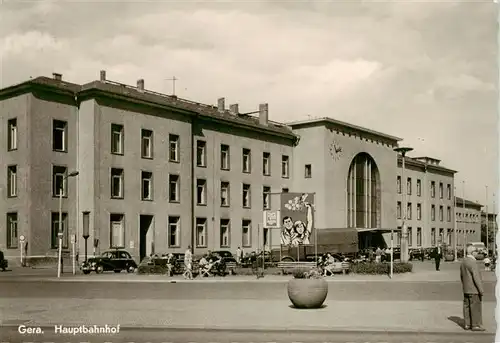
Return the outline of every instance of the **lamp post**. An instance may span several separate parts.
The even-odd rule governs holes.
[[[486,202],[485,206],[486,222],[486,250],[488,253],[489,255],[489,220],[488,201],[488,187],[486,184]]]
[[[61,275],[62,263],[62,242],[63,238],[62,215],[62,201],[64,188],[64,184],[67,178],[78,176],[79,172],[77,171],[73,171],[65,176],[61,182],[61,186],[59,190],[59,218],[58,241],[58,277],[59,279]]]
[[[405,154],[413,150],[413,148],[407,147],[398,147],[393,150],[402,155],[402,169],[401,178],[402,202],[402,209],[403,213],[402,218],[401,257],[401,262],[405,263],[408,262],[408,234],[406,224],[407,207],[406,200],[407,189],[405,188],[403,191],[403,184],[405,184]]]
[[[462,209],[463,214],[462,215],[464,224],[463,233],[463,256],[465,259],[466,255],[466,230],[465,211],[465,181],[462,181],[463,190]]]
[[[83,214],[83,235],[82,235],[85,241],[85,262],[87,262],[87,252],[88,247],[87,245],[89,236],[89,219],[90,211],[85,211],[81,214]]]
[[[457,243],[458,239],[457,232],[457,202],[456,191],[456,187],[454,187],[453,198],[454,196],[454,261],[458,261]]]

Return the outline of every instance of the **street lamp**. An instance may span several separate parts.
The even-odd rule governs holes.
[[[403,211],[402,220],[402,226],[401,249],[401,262],[405,263],[408,262],[408,234],[406,224],[407,207],[406,200],[407,188],[403,189],[403,184],[405,184],[405,155],[409,152],[413,150],[413,148],[407,147],[398,147],[393,150],[402,155],[402,171],[401,178],[402,200]]]
[[[90,211],[84,211],[83,214],[83,235],[82,235],[85,241],[85,262],[87,262],[87,244],[89,236],[89,219]]]
[[[77,171],[73,171],[65,176],[61,182],[61,186],[59,190],[59,219],[58,240],[59,244],[58,245],[58,278],[60,278],[61,274],[62,260],[61,262],[62,256],[62,241],[63,237],[62,216],[62,201],[64,186],[66,179],[77,176],[80,173]]]

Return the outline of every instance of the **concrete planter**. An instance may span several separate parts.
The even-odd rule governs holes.
[[[297,279],[291,279],[288,284],[288,295],[291,302],[296,308],[309,309],[319,308],[323,305],[328,293],[328,283],[323,279]]]

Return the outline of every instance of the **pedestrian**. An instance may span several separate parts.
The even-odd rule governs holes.
[[[380,263],[382,258],[382,254],[383,252],[380,247],[378,247],[375,253],[376,257],[375,256],[375,261],[376,263]]]
[[[482,298],[484,293],[481,275],[475,258],[473,255],[475,248],[469,243],[466,248],[466,252],[467,254],[462,261],[460,269],[460,274],[464,297],[463,300],[464,328],[466,330],[479,331],[486,331],[482,326]]]
[[[421,249],[421,253],[420,258],[421,256],[421,261],[424,262],[425,258],[425,250],[423,249]]]
[[[189,245],[186,251],[185,250],[184,260],[185,272],[184,270],[183,277],[186,279],[193,279],[192,270],[192,255],[191,248]]]
[[[241,264],[242,260],[241,258],[242,252],[241,248],[238,246],[236,253],[236,262],[238,266]]]
[[[439,271],[440,269],[440,264],[442,257],[442,249],[440,244],[435,248],[434,252],[435,266],[436,271]]]

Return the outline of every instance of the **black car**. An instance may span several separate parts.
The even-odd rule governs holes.
[[[233,255],[230,251],[212,251],[211,254],[212,255],[216,257],[220,257],[219,256],[223,259],[225,263],[236,263],[236,260]],[[210,256],[209,257],[210,259]]]
[[[124,250],[113,250],[104,252],[101,256],[90,258],[82,264],[81,269],[84,274],[88,274],[93,271],[99,274],[105,271],[113,271],[116,273],[120,273],[123,269],[130,273],[134,272],[137,267],[136,263],[128,252]]]

